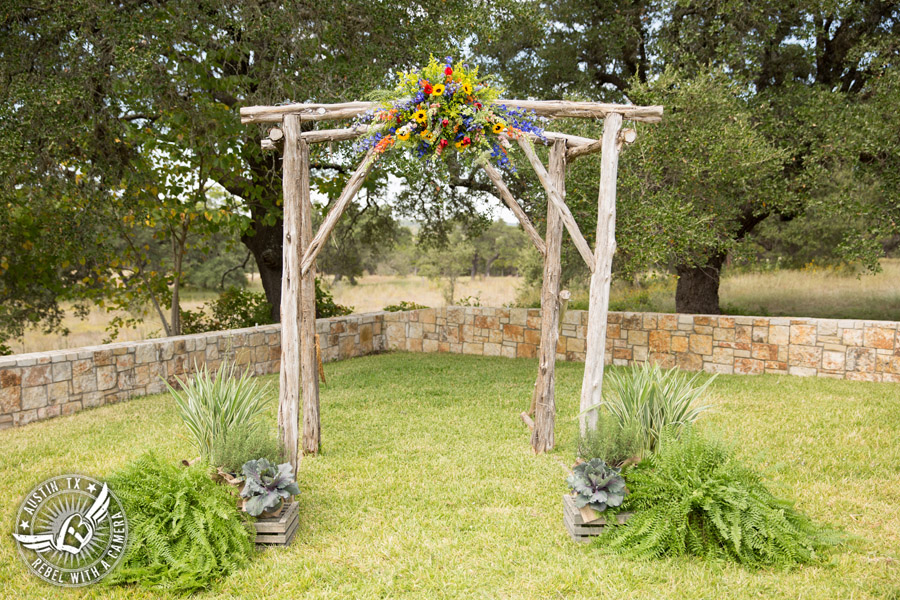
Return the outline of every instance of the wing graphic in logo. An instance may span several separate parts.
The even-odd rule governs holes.
[[[94,502],[85,514],[73,513],[67,518],[57,532],[49,532],[30,535],[13,534],[14,538],[20,542],[26,548],[42,553],[52,550],[78,555],[92,540],[97,527],[107,516],[110,500],[108,486],[104,483],[103,487]],[[69,543],[73,537],[77,545]]]

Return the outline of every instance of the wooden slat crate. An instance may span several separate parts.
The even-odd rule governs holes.
[[[299,503],[292,500],[291,504],[286,505],[280,515],[269,518],[257,519],[254,524],[257,532],[256,543],[262,545],[286,545],[290,543],[298,528],[299,522]]]
[[[600,535],[608,524],[605,518],[601,517],[596,520],[589,522],[585,522],[581,512],[575,505],[574,497],[568,494],[563,496],[563,513],[565,526],[570,536],[574,541],[584,543],[589,542],[591,538]],[[616,517],[617,524],[624,524],[632,515],[632,513],[619,513]]]

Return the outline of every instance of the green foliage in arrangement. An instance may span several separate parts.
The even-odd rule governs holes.
[[[415,302],[407,301],[401,301],[397,304],[394,304],[385,306],[382,310],[388,312],[398,312],[414,310],[425,309],[429,308],[428,306],[422,305]]]
[[[649,558],[691,555],[705,558],[730,560],[750,567],[787,566],[817,562],[821,558],[820,551],[836,542],[834,534],[817,526],[789,502],[775,497],[764,485],[759,475],[736,460],[732,452],[719,443],[708,440],[689,428],[678,437],[668,430],[658,452],[626,474],[630,494],[622,507],[635,513],[626,526],[609,528],[599,540],[599,547],[634,558]]]
[[[621,506],[627,493],[625,481],[621,474],[622,470],[608,466],[602,459],[596,458],[573,467],[573,472],[567,479],[567,483],[575,495],[575,506],[581,508],[587,506],[599,512],[603,512],[608,508]]]
[[[243,465],[242,470],[246,484],[240,495],[247,500],[245,507],[248,514],[255,517],[267,511],[275,509],[285,500],[300,492],[290,463],[284,463],[276,466],[264,458],[257,460],[251,460]]]
[[[175,401],[178,412],[193,438],[202,459],[209,463],[214,448],[236,427],[242,426],[251,432],[260,427],[259,418],[265,408],[267,399],[267,388],[259,386],[251,377],[247,370],[237,378],[234,363],[223,361],[215,375],[204,365],[196,368],[194,376],[190,381],[183,381],[176,376],[180,391],[165,382]]]
[[[587,431],[578,438],[577,456],[588,461],[597,458],[602,459],[606,464],[616,467],[620,467],[627,463],[637,462],[640,458],[643,446],[643,437],[641,429],[638,423],[634,422],[627,423],[624,427],[604,408],[599,411],[596,429]]]
[[[211,453],[211,464],[229,473],[240,473],[243,465],[249,460],[264,458],[276,464],[281,462],[283,458],[283,447],[268,427],[255,427],[242,423],[226,431],[224,436],[216,438],[213,443]]]
[[[663,370],[656,364],[645,363],[641,366],[625,371],[610,371],[607,376],[608,385],[603,392],[608,392],[602,404],[617,421],[622,428],[638,427],[642,434],[642,455],[646,456],[657,450],[662,432],[666,429],[677,431],[695,421],[708,406],[697,404],[716,376],[710,377],[705,383],[700,383],[701,373],[696,374],[690,378],[677,369]]]
[[[198,466],[183,468],[167,462],[152,454],[146,454],[109,478],[109,485],[121,501],[128,519],[131,538],[127,553],[120,566],[108,579],[111,584],[135,583],[148,588],[179,593],[189,593],[209,588],[216,580],[247,564],[253,550],[253,535],[237,507],[233,496],[226,488],[213,482],[203,468]]]
[[[265,294],[235,287],[230,287],[219,295],[216,299],[205,304],[203,309],[194,311],[181,310],[182,333],[189,334],[251,327],[272,323],[271,306],[267,300]]]
[[[321,280],[317,277],[315,280],[316,304],[316,318],[326,318],[351,314],[353,311],[353,307],[337,304],[334,300],[331,292],[322,287]]]

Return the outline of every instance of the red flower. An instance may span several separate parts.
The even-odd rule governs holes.
[[[439,143],[440,148],[442,148],[446,147],[449,143],[447,140],[442,138]]]
[[[466,136],[462,139],[463,145],[468,145],[472,142],[471,141],[470,137]]]
[[[444,71],[445,74],[449,76],[450,75],[452,75],[453,71],[453,69],[449,66],[447,66]]]
[[[475,105],[474,105],[477,110],[479,110],[482,108],[482,104],[479,102],[475,102]]]
[[[442,126],[447,127],[449,123],[449,120],[446,118],[445,117],[442,121]]]
[[[428,95],[432,94],[433,90],[433,89],[430,83],[425,83],[423,90],[426,95]]]

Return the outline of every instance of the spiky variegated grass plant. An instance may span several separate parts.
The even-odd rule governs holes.
[[[605,379],[605,398],[599,407],[608,411],[625,431],[637,429],[641,432],[642,454],[646,456],[656,451],[659,445],[662,433],[667,430],[677,436],[682,428],[693,423],[708,406],[699,403],[714,379],[699,373],[690,376],[677,369],[662,370],[658,364],[644,363],[643,365],[626,371],[613,371],[608,373]]]
[[[203,460],[209,462],[217,445],[222,443],[230,431],[239,427],[246,433],[253,433],[260,425],[260,416],[265,409],[267,391],[254,380],[246,369],[240,376],[236,376],[234,362],[223,361],[215,375],[204,365],[196,369],[192,379],[185,381],[175,377],[181,389],[177,390],[166,381],[167,386],[175,401],[178,412],[190,433]]]

